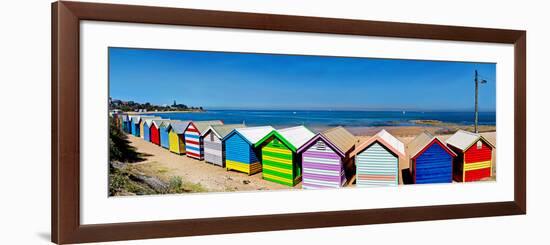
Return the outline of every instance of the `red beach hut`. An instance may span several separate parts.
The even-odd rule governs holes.
[[[165,121],[170,121],[167,119],[161,119],[157,120],[153,120],[152,123],[152,124],[150,127],[150,140],[152,143],[160,146],[160,133],[159,128],[160,130],[160,124],[164,122]]]
[[[447,144],[457,155],[454,160],[453,169],[453,178],[455,181],[466,182],[481,180],[492,176],[492,150],[496,147],[489,142],[489,141],[479,134],[469,132],[461,130],[459,130],[446,141]]]

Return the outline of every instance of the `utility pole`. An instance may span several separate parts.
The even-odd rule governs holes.
[[[477,133],[478,133],[478,85],[478,72],[479,71],[475,70],[475,111],[474,128],[474,132]]]
[[[478,76],[478,72],[479,71],[475,70],[475,114],[474,125],[474,129],[475,133],[478,133],[478,91],[479,83],[484,84],[488,82],[484,79],[479,80]]]

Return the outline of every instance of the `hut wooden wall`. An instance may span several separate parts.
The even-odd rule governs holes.
[[[357,176],[356,182],[358,187],[381,186],[398,186],[398,157],[392,153],[378,142],[376,142],[366,148],[356,156]]]
[[[132,135],[136,136],[137,137],[141,136],[140,135],[139,124],[137,121],[133,120],[131,122],[131,131]]]
[[[167,127],[163,126],[161,126],[159,130],[160,136],[160,138],[161,146],[168,149],[170,147],[169,140],[169,132]]]
[[[126,123],[126,131],[128,134],[132,134],[132,123],[130,119],[128,119],[128,121]]]
[[[187,156],[193,158],[201,160],[203,159],[203,155],[204,151],[202,141],[200,134],[200,133],[196,127],[192,124],[194,123],[190,123],[184,133],[186,153]]]
[[[182,134],[178,134],[172,130],[170,130],[169,135],[169,150],[177,154],[185,154],[185,146],[183,136]]]
[[[453,157],[440,145],[436,142],[426,146],[426,147],[417,158],[413,160],[413,177],[414,183],[422,184],[425,183],[452,183],[452,173]]]
[[[145,123],[143,123],[143,136],[142,138],[146,141],[151,142],[150,134],[150,130],[149,126]]]
[[[128,121],[126,118],[125,122],[123,119],[122,126],[122,131],[126,133],[128,133],[129,129],[128,131],[128,124],[129,126]]]
[[[277,138],[275,137],[262,147],[262,175],[264,179],[274,182],[289,186],[293,186],[301,181],[301,167],[298,162],[294,152],[292,151]]]
[[[465,151],[464,158],[464,181],[468,182],[471,181],[476,181],[485,178],[491,177],[492,167],[492,148],[480,139],[478,142],[481,142],[481,146],[478,150],[477,142]]]
[[[234,170],[246,173],[250,175],[261,171],[262,167],[259,161],[259,159],[256,153],[250,144],[242,138],[239,134],[235,133],[225,140],[226,154],[226,168],[229,170]]]
[[[341,157],[327,144],[321,139],[319,139],[305,151],[302,154],[303,181],[302,186],[305,189],[337,188],[341,187],[346,182],[346,178],[342,163]]]
[[[138,124],[139,126],[139,137],[144,138],[144,126],[145,122],[144,120],[140,120],[142,121]]]
[[[154,123],[153,125],[152,123],[150,130],[150,140],[153,144],[160,145],[160,134],[159,130]]]
[[[203,137],[204,151],[204,159],[206,162],[214,164],[219,166],[224,167],[224,157],[225,153],[224,153],[222,141],[211,131],[210,131]]]

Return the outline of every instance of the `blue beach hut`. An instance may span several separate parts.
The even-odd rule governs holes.
[[[140,135],[140,129],[139,124],[140,120],[140,116],[130,116],[130,133],[134,136],[139,137]]]
[[[260,172],[263,169],[260,161],[261,157],[261,152],[256,148],[256,144],[267,135],[275,129],[270,126],[264,126],[262,127],[257,127],[241,128],[235,129],[225,136],[222,141],[225,145],[226,149],[226,170],[234,170],[246,173],[250,175]]]
[[[124,114],[119,115],[120,117],[120,128],[122,131],[123,132],[127,133],[128,131],[127,127],[128,125],[128,115]]]
[[[436,137],[427,132],[423,132],[410,142],[407,146],[407,153],[410,160],[410,168],[413,179],[413,183],[417,184],[434,183],[451,183],[453,178],[453,160],[457,155]]]

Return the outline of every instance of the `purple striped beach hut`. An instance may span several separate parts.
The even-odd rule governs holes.
[[[355,147],[355,145],[358,141],[356,137],[342,127],[336,127],[319,133],[296,151],[302,156],[302,188],[308,189],[338,188],[344,186],[347,181],[355,171],[353,168],[353,162],[350,156]]]

